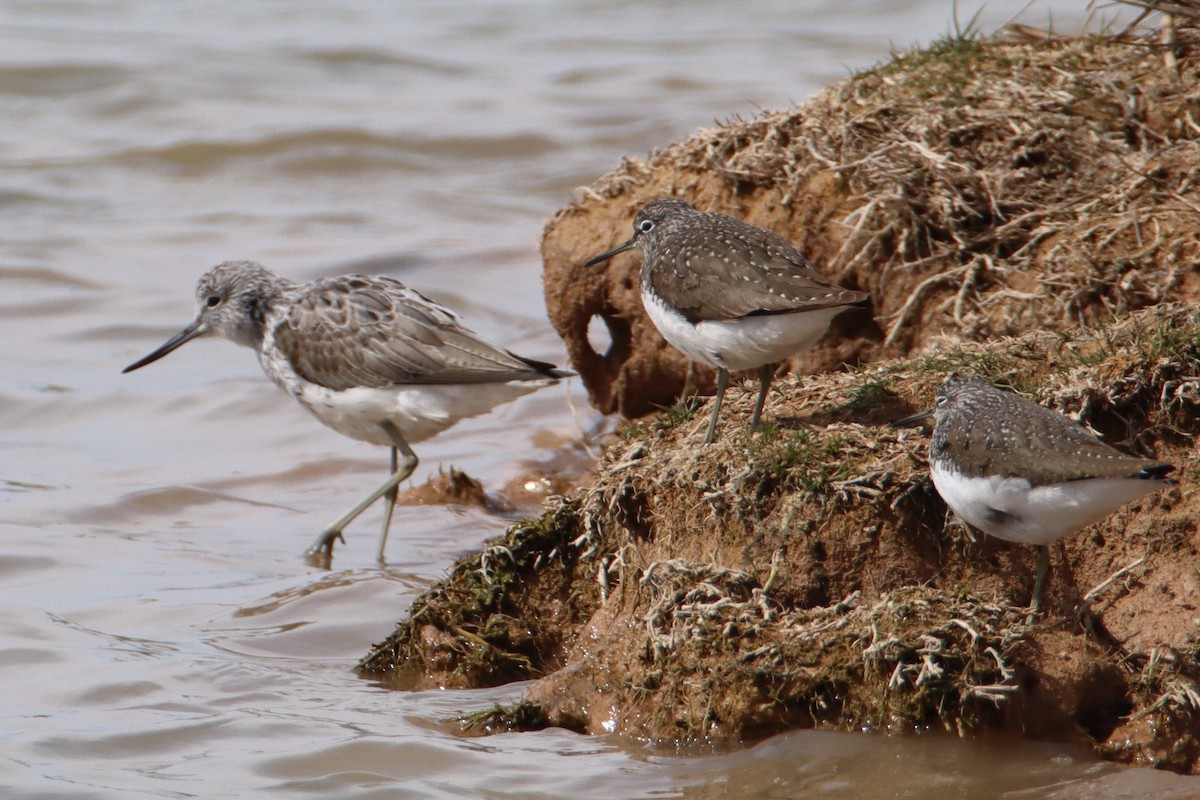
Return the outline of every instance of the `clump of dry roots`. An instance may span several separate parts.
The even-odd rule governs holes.
[[[999,704],[1018,689],[1012,661],[1030,628],[1021,609],[968,597],[952,597],[928,587],[909,587],[879,595],[868,602],[858,590],[833,605],[802,609],[784,608],[769,598],[774,572],[761,587],[747,572],[674,560],[650,565],[640,580],[649,594],[643,639],[649,670],[643,681],[650,688],[680,679],[662,674],[683,665],[689,678],[673,704],[664,708],[656,701],[631,711],[642,726],[671,727],[690,739],[730,735],[729,719],[739,720],[736,736],[758,736],[785,721],[795,726],[831,722],[856,728],[905,729],[934,724],[965,733],[996,717]]]

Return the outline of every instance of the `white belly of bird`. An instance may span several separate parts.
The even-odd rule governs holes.
[[[1080,529],[1103,519],[1120,507],[1164,486],[1164,481],[1129,478],[1095,478],[1031,487],[1029,480],[1012,477],[969,477],[933,462],[931,466],[931,477],[936,488],[949,507],[965,521],[992,536],[1009,541],[1034,545],[1051,544]]]
[[[413,385],[378,388],[361,387],[342,390],[334,390],[304,382],[294,394],[299,402],[327,426],[348,437],[371,443],[390,446],[392,442],[380,425],[384,420],[393,424],[409,444],[415,444],[444,431],[463,419],[479,416],[500,405],[544,386],[548,382],[536,381],[450,385]]]
[[[752,369],[782,360],[815,344],[827,330],[831,321],[845,307],[838,307],[791,313],[758,315],[725,321],[703,321],[693,324],[653,294],[642,292],[643,303],[650,318],[665,340],[690,359],[714,368],[723,368],[733,371]]]

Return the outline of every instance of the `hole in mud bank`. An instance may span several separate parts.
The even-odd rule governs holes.
[[[1121,721],[1132,712],[1133,706],[1128,697],[1120,693],[1096,693],[1092,694],[1093,701],[1080,706],[1075,720],[1096,742],[1105,742]]]
[[[588,344],[593,351],[607,358],[613,343],[609,324],[599,315],[593,315],[588,322],[586,335]]]
[[[586,333],[587,344],[595,354],[599,354],[607,363],[620,365],[627,361],[631,353],[631,329],[628,323],[619,316],[602,313],[596,313],[589,318]]]

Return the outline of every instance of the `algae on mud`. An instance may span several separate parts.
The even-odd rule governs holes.
[[[672,192],[785,234],[837,284],[872,292],[875,319],[847,318],[801,368],[858,364],[849,370],[780,381],[762,432],[745,435],[753,393],[730,392],[718,443],[698,447],[700,421],[687,403],[619,434],[601,459],[593,486],[550,501],[544,512],[461,562],[414,605],[408,619],[359,666],[396,686],[474,686],[533,679],[520,706],[476,721],[485,728],[555,725],[674,741],[738,741],[800,726],[885,729],[1001,730],[1087,744],[1108,759],[1200,773],[1200,504],[1193,444],[1200,422],[1200,154],[1200,58],[1182,37],[1172,70],[1143,39],[1097,39],[1023,44],[985,42],[908,54],[842,82],[797,109],[729,123],[640,160],[628,160],[548,224],[543,242],[549,311],[598,407],[634,415],[672,404],[684,379],[684,360],[662,342],[639,306],[633,258],[582,274],[581,258],[625,237],[631,212],[651,197]],[[930,404],[937,384],[955,370],[991,378],[1092,426],[1114,444],[1178,464],[1181,486],[1123,508],[1056,548],[1042,618],[1025,618],[1036,559],[1031,549],[973,534],[950,517],[927,476],[926,437],[884,425]],[[606,354],[593,353],[586,334],[592,316],[604,318],[614,338]]]

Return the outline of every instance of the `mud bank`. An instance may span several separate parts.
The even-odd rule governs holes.
[[[549,313],[598,407],[635,416],[672,403],[683,383],[686,362],[659,339],[636,298],[636,255],[584,272],[580,262],[628,237],[633,212],[646,200],[669,192],[784,233],[836,284],[871,292],[873,313],[843,315],[820,348],[800,358],[772,393],[761,433],[746,435],[753,388],[731,388],[715,445],[700,446],[706,409],[681,403],[620,433],[607,447],[591,487],[549,501],[543,513],[458,563],[359,664],[365,673],[399,687],[470,687],[533,679],[522,703],[473,721],[483,730],[557,726],[674,741],[741,741],[801,726],[898,731],[941,727],[961,734],[987,730],[1084,743],[1106,758],[1186,772],[1200,772],[1200,512],[1193,441],[1200,427],[1200,313],[1194,310],[1200,259],[1200,82],[1192,49],[1180,43],[1167,54],[1140,38],[1027,44],[950,40],[855,76],[793,110],[726,124],[638,161],[630,158],[547,224],[543,245]],[[952,519],[928,479],[926,433],[890,430],[885,423],[929,406],[938,383],[955,371],[983,375],[1084,421],[1119,446],[1176,463],[1181,485],[1126,507],[1056,549],[1042,617],[1026,615],[1037,561],[1032,549],[977,536]],[[598,316],[613,340],[602,354],[588,340],[587,327]]]
[[[407,621],[361,662],[362,670],[404,686],[479,686],[535,678],[521,706],[487,723],[560,726],[670,740],[741,740],[801,726],[894,730],[942,727],[962,733],[985,729],[1087,743],[1109,758],[1188,771],[1198,766],[1199,510],[1192,441],[1200,425],[1200,311],[1162,304],[1088,334],[1039,332],[983,345],[964,343],[848,372],[785,379],[772,404],[771,424],[755,437],[745,434],[754,389],[734,392],[715,445],[698,447],[705,419],[682,406],[654,421],[631,428],[606,451],[591,489],[555,501],[541,518],[520,523],[482,552],[458,562],[448,577],[415,603]],[[928,404],[939,381],[955,370],[985,375],[1083,420],[1132,451],[1151,452],[1180,466],[1182,486],[1128,506],[1055,552],[1045,614],[1030,623],[1026,614],[1036,561],[1033,549],[980,537],[953,522],[928,480],[925,433],[890,430],[884,423]],[[1078,614],[1081,596],[1088,599],[1090,614]]]

